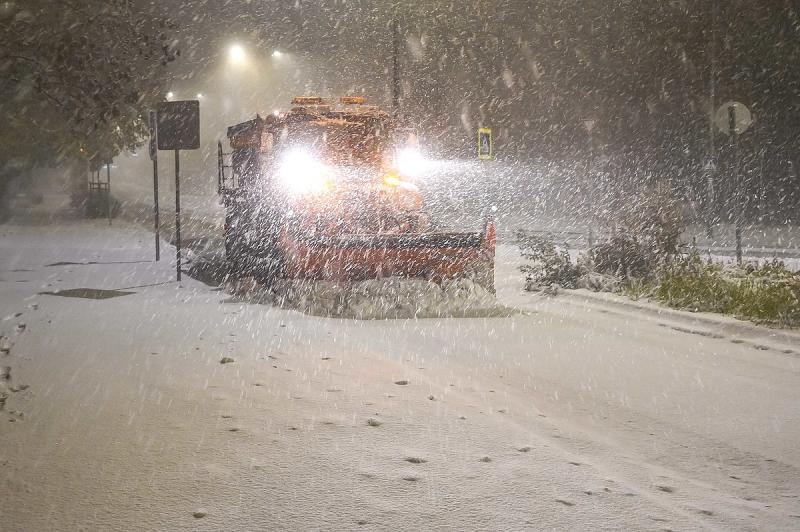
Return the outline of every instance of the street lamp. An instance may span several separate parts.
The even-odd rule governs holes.
[[[278,59],[279,59],[284,55],[283,52],[282,52],[278,50],[274,50],[272,53],[272,57]]]
[[[246,54],[244,49],[241,45],[237,44],[232,44],[229,48],[228,53],[229,59],[232,63],[237,64],[241,64],[245,62],[246,58]]]
[[[166,99],[169,100],[173,99],[175,95],[174,96],[174,92],[170,91],[166,93]]]
[[[198,100],[203,98],[203,94],[202,93],[198,93],[197,92],[196,97]]]
[[[14,1],[6,1],[4,2],[0,2],[0,19],[11,18],[17,13],[18,7]]]

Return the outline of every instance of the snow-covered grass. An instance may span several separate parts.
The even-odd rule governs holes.
[[[644,290],[654,299],[672,307],[694,311],[715,312],[732,315],[757,322],[786,327],[800,327],[800,272],[791,272],[781,261],[737,267],[724,267],[720,264],[704,262],[697,256],[690,256],[677,260],[660,271]]]
[[[670,253],[654,254],[651,247],[623,235],[617,235],[584,253],[566,250],[557,246],[549,238],[520,231],[517,238],[523,260],[520,269],[525,275],[526,287],[531,290],[552,290],[551,286],[620,292],[634,299],[648,298],[671,307],[696,312],[712,312],[736,316],[741,319],[782,327],[800,327],[800,271],[794,270],[784,260],[757,258],[739,265],[723,260],[703,259],[696,249],[686,254],[674,250]]]

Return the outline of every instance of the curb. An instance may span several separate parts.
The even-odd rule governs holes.
[[[561,291],[557,297],[566,297],[572,303],[586,302],[619,309],[632,310],[653,317],[711,329],[726,336],[745,339],[762,344],[765,343],[780,347],[787,354],[800,351],[800,333],[792,330],[774,329],[748,322],[732,317],[704,312],[693,312],[669,308],[647,301],[635,301],[611,293],[594,292],[584,289]]]

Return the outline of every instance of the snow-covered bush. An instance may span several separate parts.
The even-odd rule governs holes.
[[[666,186],[656,185],[635,191],[627,201],[623,203],[624,207],[606,218],[604,222],[610,229],[611,237],[590,249],[588,259],[595,271],[625,279],[646,277],[652,274],[659,265],[670,260],[679,250],[679,239],[686,226],[686,222],[683,209],[675,197]]]
[[[578,266],[571,262],[568,252],[564,249],[558,248],[551,239],[530,233],[520,229],[516,234],[517,243],[520,248],[522,256],[529,262],[519,268],[526,276],[526,289],[532,291],[550,287],[555,284],[565,288],[576,288],[580,272]]]
[[[623,232],[612,235],[609,239],[594,246],[588,251],[588,261],[593,271],[623,279],[637,278],[646,276],[652,272],[656,257],[651,253],[650,249],[639,241],[636,236]]]

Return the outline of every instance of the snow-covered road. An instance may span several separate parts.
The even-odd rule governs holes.
[[[497,275],[500,300],[521,310],[512,317],[369,321],[327,319],[240,301],[191,279],[176,287],[170,262],[152,263],[151,234],[134,225],[61,221],[58,225],[0,225],[0,334],[8,336],[9,354],[0,352],[0,365],[10,377],[0,382],[0,395],[8,396],[0,416],[0,530],[153,529],[261,530],[296,529],[465,530],[469,529],[792,530],[800,526],[800,347],[778,349],[570,298],[544,298],[522,292],[512,249],[501,249]],[[73,298],[45,293],[86,288],[127,292],[72,292]]]

